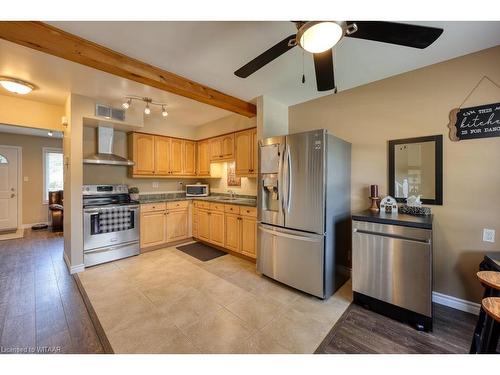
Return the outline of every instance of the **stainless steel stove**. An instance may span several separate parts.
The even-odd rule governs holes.
[[[84,263],[86,267],[140,254],[139,237],[139,203],[130,199],[127,185],[83,185],[82,189],[83,205],[84,253]]]

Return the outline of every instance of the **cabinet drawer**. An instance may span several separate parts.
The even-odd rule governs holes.
[[[141,212],[148,212],[157,211],[161,211],[166,209],[166,203],[164,202],[157,202],[159,203],[155,203],[141,204],[140,210],[141,208]]]
[[[196,208],[204,209],[208,209],[210,208],[210,204],[209,202],[199,201],[195,201],[194,204]]]
[[[240,214],[244,216],[257,217],[257,208],[255,207],[242,206],[241,208],[240,206]]]
[[[225,207],[225,212],[228,213],[239,214],[240,212],[240,206],[236,205],[232,205],[226,204]]]
[[[210,203],[210,207],[209,205],[210,210],[224,212],[224,204],[218,203]]]
[[[175,201],[173,202],[167,202],[167,209],[176,209],[187,208],[189,204],[189,201]]]

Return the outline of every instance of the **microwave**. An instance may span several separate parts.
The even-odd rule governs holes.
[[[192,185],[186,185],[186,196],[188,197],[203,196],[209,196],[209,185],[207,184],[196,184]]]

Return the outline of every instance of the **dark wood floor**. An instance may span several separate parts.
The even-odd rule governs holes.
[[[26,230],[24,239],[0,241],[0,352],[18,351],[23,352],[102,353],[103,349],[75,282],[69,273],[63,259],[63,235],[45,231],[37,232]]]
[[[339,320],[316,351],[316,353],[382,353],[386,354],[401,353],[409,354],[418,353],[424,354],[433,353],[468,353],[477,316],[440,305],[434,304],[434,310],[433,331],[428,333],[418,331],[407,325],[352,304]]]

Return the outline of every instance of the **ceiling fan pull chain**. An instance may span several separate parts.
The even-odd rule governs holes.
[[[305,84],[305,80],[304,65],[304,49],[302,52],[302,84]]]

